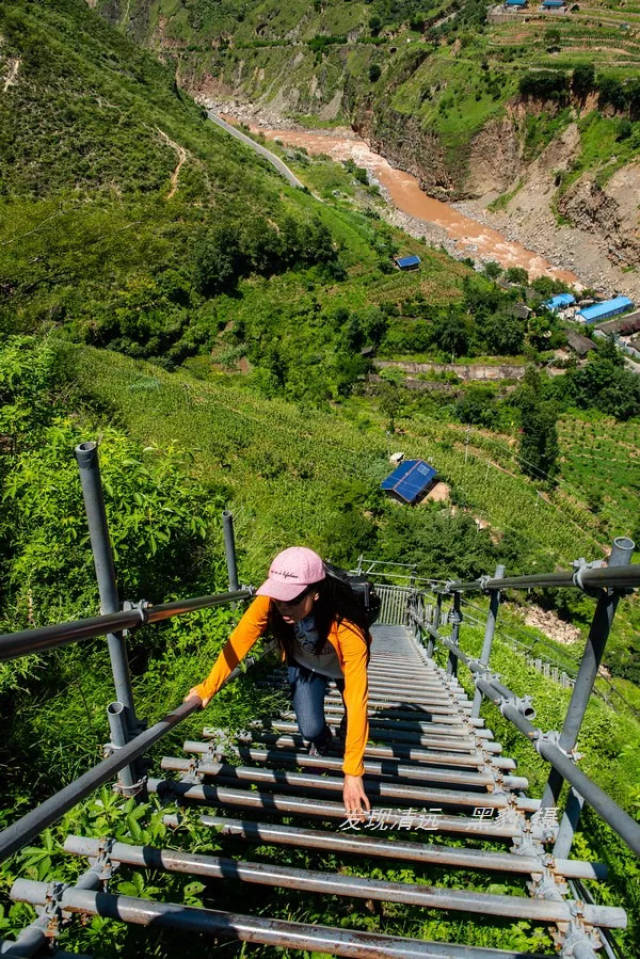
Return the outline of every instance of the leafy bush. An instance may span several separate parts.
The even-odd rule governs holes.
[[[586,365],[579,369],[570,370],[556,387],[559,396],[582,408],[594,407],[621,420],[626,420],[634,416],[640,415],[640,380],[636,375],[625,368],[623,359],[611,341],[607,341],[596,350],[590,352]]]
[[[470,386],[464,392],[455,405],[455,414],[461,422],[491,429],[497,425],[498,417],[493,391],[485,386]]]
[[[571,88],[574,95],[582,99],[595,88],[595,69],[592,63],[581,63],[574,68],[571,81]]]
[[[532,97],[543,100],[564,100],[567,94],[569,83],[568,77],[564,72],[547,70],[526,73],[520,78],[519,89],[521,96]]]
[[[599,105],[604,106],[610,105],[617,111],[623,111],[627,105],[627,98],[624,84],[616,77],[609,75],[599,76],[597,85]]]

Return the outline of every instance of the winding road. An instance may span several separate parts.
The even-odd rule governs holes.
[[[266,159],[293,187],[305,189],[305,185],[300,181],[279,157],[232,125],[225,121],[212,111],[208,111],[208,115],[211,120],[227,132],[247,145],[255,152]]]

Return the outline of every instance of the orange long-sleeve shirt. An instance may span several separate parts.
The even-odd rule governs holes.
[[[335,649],[344,678],[344,698],[347,715],[347,732],[342,770],[345,774],[360,776],[364,772],[363,758],[369,732],[367,709],[368,696],[367,667],[368,649],[361,630],[349,621],[334,622],[329,629],[328,640]],[[254,599],[227,641],[206,680],[192,689],[205,703],[216,694],[227,677],[267,629],[271,599],[265,596],[259,596]]]

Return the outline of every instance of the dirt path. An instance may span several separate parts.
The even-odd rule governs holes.
[[[19,70],[21,63],[21,58],[17,57],[13,61],[9,60],[10,66],[10,71],[4,82],[3,92],[6,93],[10,87],[16,85]]]
[[[182,166],[187,159],[188,153],[186,149],[179,144],[169,138],[167,134],[159,128],[155,128],[161,137],[176,153],[178,157],[178,162],[171,176],[171,188],[165,199],[169,200],[174,196],[177,191],[180,171]]]

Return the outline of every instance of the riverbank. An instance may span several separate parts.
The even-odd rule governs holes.
[[[434,246],[441,246],[455,258],[470,258],[484,263],[494,260],[504,268],[520,265],[533,278],[544,275],[562,280],[575,287],[593,287],[604,295],[621,292],[635,299],[640,299],[640,277],[632,272],[624,272],[607,258],[608,247],[605,239],[593,233],[589,235],[568,225],[558,225],[550,211],[543,206],[522,216],[511,216],[503,211],[492,213],[481,199],[448,204],[433,199],[422,191],[416,178],[394,167],[349,128],[343,127],[322,130],[307,130],[271,111],[233,100],[222,102],[205,99],[205,105],[271,140],[278,140],[316,155],[323,153],[339,162],[350,159],[367,170],[372,182],[377,183],[387,204],[385,218],[394,225]]]

